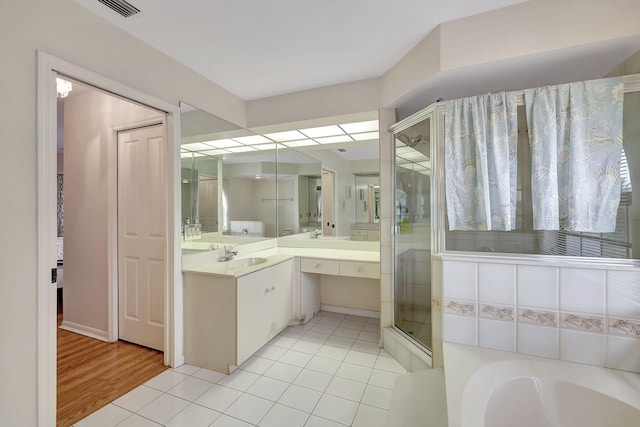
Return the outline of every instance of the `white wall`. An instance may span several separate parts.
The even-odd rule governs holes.
[[[108,164],[108,146],[114,143],[111,133],[114,126],[125,125],[156,117],[162,118],[160,113],[97,91],[91,91],[80,95],[68,97],[65,101],[64,135],[65,139],[65,271],[63,324],[71,323],[77,327],[88,328],[106,334],[108,326],[108,179],[109,169],[115,173],[117,164]]]
[[[36,199],[37,165],[36,50],[41,50],[176,105],[183,100],[239,124],[246,122],[243,102],[227,92],[162,54],[109,24],[70,0],[31,0],[15,2],[2,1],[0,8],[0,53],[8,66],[0,67],[0,92],[6,108],[0,119],[0,138],[3,154],[0,158],[0,177],[4,183],[14,183],[0,186],[2,237],[0,244],[0,270],[5,278],[0,284],[0,299],[4,305],[0,312],[1,336],[3,349],[0,353],[0,415],[3,424],[17,426],[35,426],[37,422],[37,353],[36,342],[37,324]]]
[[[440,61],[442,70],[451,69],[566,48],[636,35],[640,30],[637,17],[640,13],[640,3],[633,0],[612,0],[605,2],[589,0],[535,0],[445,23],[441,25]]]
[[[433,88],[450,71],[461,71],[473,66],[510,60],[520,60],[528,56],[539,62],[538,54],[585,46],[640,34],[637,18],[640,14],[640,2],[633,0],[612,0],[605,2],[590,0],[534,0],[473,16],[444,23],[434,30],[403,58],[383,75],[376,78],[251,101],[246,104],[250,126],[261,126],[394,107],[420,89]],[[508,90],[535,86],[526,81],[539,80],[539,76],[527,74],[526,69],[516,77],[505,74],[503,81],[509,79]],[[469,81],[453,82],[458,85],[473,87],[475,78],[472,74],[466,76]],[[454,98],[443,90],[436,97]],[[501,70],[497,64],[489,73],[494,75]],[[420,109],[433,102],[434,98],[421,103]],[[540,84],[555,84],[559,81],[548,81]],[[544,79],[553,79],[553,75],[545,74]],[[573,69],[569,73],[587,72]],[[503,85],[489,90],[505,89]]]

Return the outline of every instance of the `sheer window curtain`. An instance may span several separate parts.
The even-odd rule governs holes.
[[[529,89],[525,90],[526,115],[531,148],[532,164],[532,197],[534,230],[563,230],[593,232],[615,232],[617,211],[620,200],[621,180],[621,164],[623,141],[623,105],[624,87],[622,78],[611,78]]]
[[[449,101],[445,109],[445,174],[447,211],[450,230],[496,230],[507,231],[515,229],[516,221],[517,123],[517,112],[516,97],[514,93],[500,92]]]

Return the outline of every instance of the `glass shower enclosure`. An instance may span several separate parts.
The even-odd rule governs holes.
[[[409,337],[430,354],[432,329],[431,302],[431,180],[431,134],[432,112],[408,123],[399,122],[393,129],[394,147],[394,178],[395,185],[394,228],[394,301],[393,308],[394,328]]]

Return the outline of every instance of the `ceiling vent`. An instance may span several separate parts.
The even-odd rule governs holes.
[[[98,0],[98,1],[111,9],[126,18],[136,14],[141,11],[131,4],[124,0]]]

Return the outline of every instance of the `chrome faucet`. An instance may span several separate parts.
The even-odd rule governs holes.
[[[224,245],[223,250],[224,251],[218,260],[221,262],[227,261],[231,260],[234,256],[238,254],[237,250],[234,250],[234,249],[233,245]]]
[[[311,234],[311,236],[310,237],[314,239],[318,238],[322,233],[320,230],[314,230]]]

